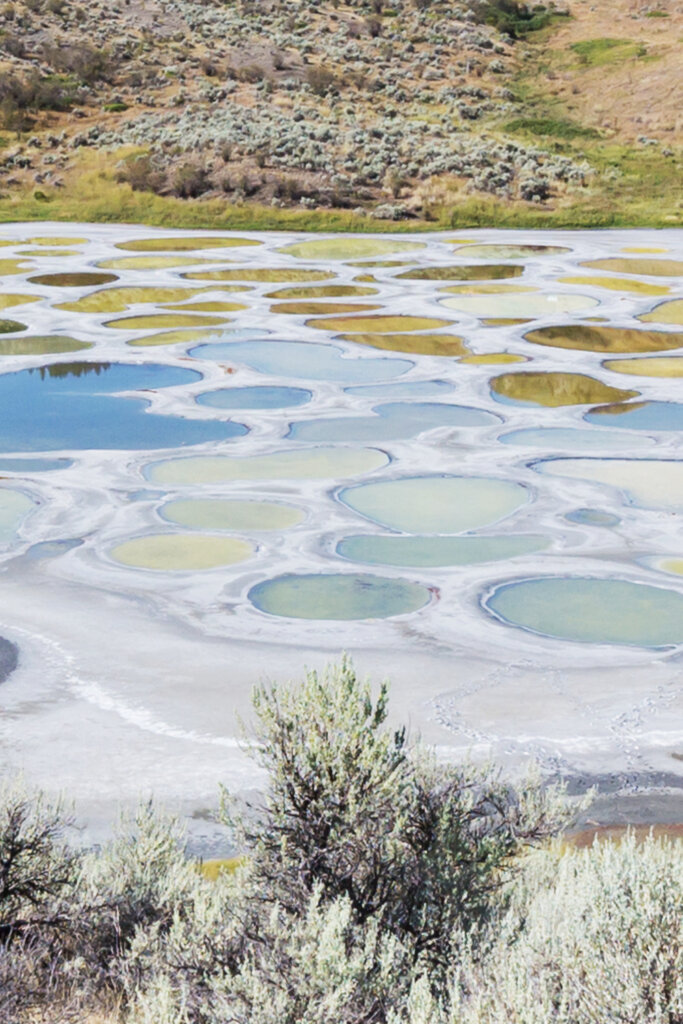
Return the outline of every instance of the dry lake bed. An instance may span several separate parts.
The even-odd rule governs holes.
[[[0,230],[0,673],[2,770],[75,798],[87,842],[104,835],[119,803],[152,793],[187,817],[199,848],[222,842],[204,812],[216,803],[218,780],[243,793],[262,781],[240,745],[238,717],[248,720],[250,688],[261,679],[293,679],[350,651],[362,673],[393,681],[393,713],[447,757],[493,758],[514,769],[533,758],[547,774],[600,784],[603,817],[683,821],[683,233],[674,231],[502,232],[327,237],[277,233],[177,232],[122,225],[11,224]]]

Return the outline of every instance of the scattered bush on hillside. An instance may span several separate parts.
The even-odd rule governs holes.
[[[515,0],[475,0],[474,11],[477,20],[481,23],[490,25],[514,39],[524,36],[531,32],[540,30],[550,24],[554,16],[567,15],[566,11],[556,11],[553,4],[529,4]]]

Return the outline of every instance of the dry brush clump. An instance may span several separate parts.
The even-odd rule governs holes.
[[[442,764],[387,723],[387,686],[375,697],[347,660],[323,674],[309,673],[300,686],[261,686],[254,692],[255,736],[249,748],[269,776],[262,803],[237,812],[225,793],[221,813],[245,855],[239,867],[209,882],[185,854],[180,829],[146,804],[102,851],[76,854],[66,846],[64,809],[16,790],[4,789],[0,805],[0,1018],[3,1024],[84,1020],[88,1013],[116,1004],[116,1020],[130,1024],[467,1024],[682,1024],[683,861],[677,845],[652,840],[639,847],[633,840],[571,852],[540,844],[569,820],[563,794],[530,780],[513,788],[492,770]]]

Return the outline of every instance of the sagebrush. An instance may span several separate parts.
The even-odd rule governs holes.
[[[262,685],[254,692],[255,734],[248,747],[269,775],[261,804],[238,811],[224,792],[221,812],[244,856],[236,868],[209,882],[185,852],[181,828],[147,804],[120,824],[116,837],[102,850],[75,854],[68,844],[69,817],[63,805],[8,785],[0,792],[0,1021],[4,1024],[67,1023],[102,1011],[127,1024],[466,1024],[683,1024],[683,860],[678,843],[651,839],[639,846],[634,838],[577,851],[549,841],[571,818],[563,793],[532,778],[513,787],[496,770],[441,763],[402,730],[389,727],[387,685],[374,694],[347,659],[323,674],[309,673],[299,686]]]

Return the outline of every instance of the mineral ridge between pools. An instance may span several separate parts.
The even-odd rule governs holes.
[[[18,662],[2,684],[15,742],[27,765],[95,797],[93,760],[130,767],[130,787],[157,757],[160,794],[176,779],[234,771],[232,715],[258,678],[300,675],[302,661],[317,668],[346,647],[374,677],[392,675],[400,703],[438,745],[520,760],[538,756],[547,769],[604,774],[630,770],[619,722],[633,721],[643,756],[661,772],[676,770],[671,707],[658,696],[675,690],[683,575],[678,520],[683,504],[680,397],[683,241],[677,232],[472,232],[468,241],[441,234],[320,237],[297,233],[165,231],[122,225],[4,225],[0,317],[0,498],[4,495],[0,634],[18,649]],[[59,692],[60,727],[73,741],[65,758],[55,756],[54,719],[42,697]],[[123,635],[129,647],[126,674],[117,671]],[[85,714],[92,736],[78,730]]]

